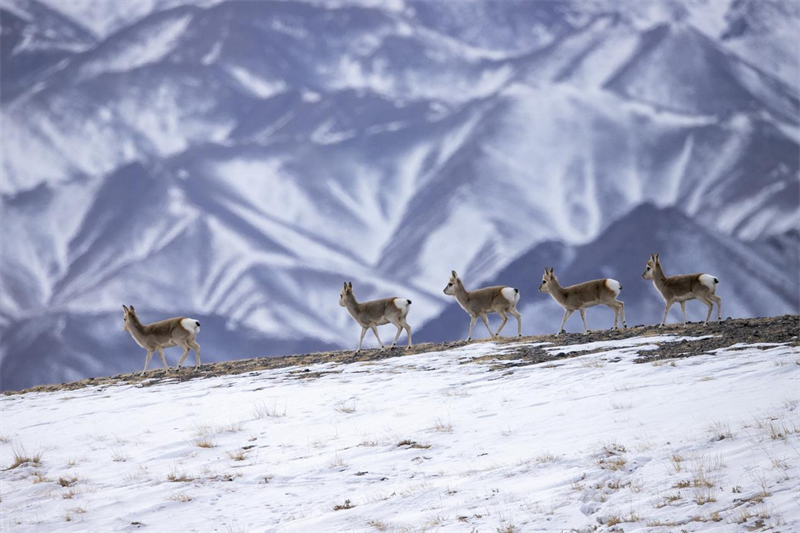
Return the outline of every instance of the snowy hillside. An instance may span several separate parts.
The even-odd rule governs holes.
[[[283,531],[652,531],[796,531],[800,526],[796,492],[800,489],[797,316],[762,321],[734,321],[708,328],[639,331],[639,335],[601,340],[584,337],[477,343],[441,351],[349,362],[332,362],[180,381],[156,372],[139,382],[126,379],[75,389],[0,397],[3,419],[0,447],[4,531]],[[782,342],[737,342],[758,337],[759,332]],[[782,323],[781,335],[767,333]]]
[[[659,251],[676,272],[708,270],[718,277],[729,317],[797,313],[800,282],[794,274],[800,252],[800,88],[796,79],[799,13],[776,2],[663,1],[632,4],[602,0],[587,2],[155,1],[74,1],[1,0],[0,4],[2,149],[0,168],[0,389],[134,370],[139,350],[120,328],[121,303],[137,305],[146,321],[187,314],[204,322],[201,341],[206,361],[305,352],[349,345],[359,329],[337,304],[340,282],[353,280],[359,299],[396,295],[414,300],[410,321],[422,340],[456,339],[464,328],[443,327],[458,308],[440,291],[453,268],[472,286],[492,282],[520,285],[527,332],[550,331],[551,311],[529,290],[544,265],[567,267],[567,256],[582,254],[581,269],[569,268],[570,282],[614,274],[626,288],[638,283],[638,268],[650,252]],[[659,298],[649,290],[624,292],[640,323],[659,319]],[[650,204],[667,215],[647,215]],[[623,253],[607,253],[607,241]],[[620,232],[637,246],[626,246]]]

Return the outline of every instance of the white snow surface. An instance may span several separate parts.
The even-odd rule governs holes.
[[[664,343],[697,340],[665,335],[569,346],[592,354],[533,365],[502,368],[515,361],[475,360],[513,349],[515,345],[476,343],[453,350],[348,364],[324,364],[189,381],[102,387],[1,397],[2,531],[200,531],[744,531],[755,526],[795,532],[800,526],[797,497],[800,486],[800,349],[778,344],[738,345],[709,354],[654,364],[633,364],[637,353]],[[41,451],[41,463],[7,469],[23,447],[29,456]],[[554,346],[546,349],[554,354],[567,350]]]

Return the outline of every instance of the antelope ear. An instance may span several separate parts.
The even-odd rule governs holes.
[[[135,310],[133,305],[129,305],[131,306],[129,308],[130,312],[135,312]]]
[[[659,262],[659,255],[661,254],[655,254],[655,258],[656,262]]]
[[[123,309],[126,313],[130,311],[129,310],[123,303],[122,306]]]
[[[554,269],[552,266],[549,271],[550,276],[553,276],[554,274]]]
[[[346,289],[347,287],[347,282],[343,282],[343,288]]]
[[[353,286],[352,283],[352,282],[348,282],[348,287],[351,291]]]
[[[451,275],[453,278],[457,278],[458,276],[455,270],[453,270],[451,271]]]

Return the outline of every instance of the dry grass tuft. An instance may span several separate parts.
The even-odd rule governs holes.
[[[388,530],[389,526],[386,522],[381,521],[377,520],[369,520],[366,524],[374,528],[379,531],[383,532]]]
[[[434,424],[428,430],[434,432],[449,433],[453,433],[453,426],[451,423],[442,421],[439,417],[434,419]]]
[[[428,449],[432,446],[428,444],[421,444],[415,441],[410,440],[406,439],[398,442],[397,447],[405,447],[419,449]]]
[[[714,489],[705,487],[694,488],[694,502],[698,505],[703,505],[707,503],[716,502],[716,497]]]
[[[52,481],[48,478],[44,476],[39,472],[35,472],[32,477],[32,480],[33,484],[45,483],[46,482],[50,482]]]
[[[199,437],[193,441],[194,445],[201,448],[211,448],[216,447],[216,443],[214,439],[210,436],[205,436],[203,437]]]
[[[766,436],[773,440],[786,440],[788,436],[800,433],[800,426],[794,421],[785,419],[781,416],[768,416],[761,419],[756,418],[753,425],[758,429]]]
[[[235,461],[242,461],[245,459],[246,455],[246,451],[244,450],[238,450],[231,452],[232,451],[226,452],[230,459],[234,460]]]
[[[196,478],[189,475],[184,472],[179,472],[174,469],[167,475],[167,480],[171,482],[190,482],[195,480]]]
[[[352,400],[348,401],[340,401],[334,406],[334,410],[340,413],[350,414],[356,412],[356,400]]]
[[[672,454],[670,458],[670,462],[667,469],[669,474],[675,474],[679,473],[683,470],[683,466],[684,458],[681,456],[676,454]]]
[[[185,503],[192,501],[192,497],[182,492],[178,492],[180,493],[173,494],[168,497],[168,500]]]
[[[665,495],[662,499],[653,505],[656,508],[662,508],[682,499],[680,492]]]
[[[730,439],[734,437],[729,425],[727,422],[715,422],[710,425],[708,429],[710,434],[712,435],[712,439],[716,441],[722,441],[720,440]]]
[[[617,471],[623,469],[627,463],[625,457],[609,457],[605,458],[601,457],[597,461],[598,466],[603,469],[613,471]]]
[[[340,457],[337,451],[334,456],[334,457],[329,464],[330,469],[331,468],[346,468],[348,465],[341,456]]]
[[[580,362],[581,366],[585,368],[603,368],[606,364],[605,360],[601,359],[598,357],[591,358],[582,358]]]
[[[61,476],[57,482],[61,487],[71,487],[75,485],[78,481],[78,479],[76,476],[72,476],[66,478]]]
[[[624,516],[618,514],[607,517],[605,521],[605,525],[609,526],[613,526],[621,523],[630,522],[639,522],[641,519],[636,512],[632,511],[628,516]]]
[[[535,457],[534,460],[537,464],[541,464],[552,463],[558,460],[556,456],[549,452],[544,453]]]
[[[275,418],[281,418],[286,416],[287,410],[286,402],[281,406],[279,406],[277,400],[269,404],[263,401],[256,404],[253,410],[253,416],[257,419],[262,419],[266,417]]]
[[[79,514],[84,514],[88,511],[83,507],[73,507],[75,508],[68,509],[65,515],[65,521],[69,522],[73,521],[74,515]]]
[[[15,446],[12,447],[12,451],[14,458],[13,463],[5,470],[11,470],[21,466],[40,466],[43,455],[43,452],[40,448],[33,452],[28,452],[21,444],[19,447]]]
[[[335,511],[342,510],[352,509],[354,506],[349,499],[347,499],[341,504],[337,504],[333,506],[333,510]]]
[[[111,455],[113,463],[114,462],[126,462],[130,457],[129,455],[119,450],[113,450]]]

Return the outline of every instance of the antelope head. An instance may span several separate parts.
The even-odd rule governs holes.
[[[642,278],[648,280],[652,280],[654,277],[654,272],[659,261],[659,254],[651,254],[646,264],[646,270],[642,273]]]
[[[352,296],[353,290],[352,282],[344,282],[340,295],[339,305],[345,308],[346,304],[346,299],[348,296]]]
[[[123,316],[124,324],[123,329],[126,331],[130,331],[129,326],[129,320],[133,319],[138,320],[133,304],[129,308],[122,304],[123,312]]]
[[[552,281],[556,279],[552,266],[549,270],[545,268],[541,283],[538,289],[539,292],[548,293],[550,292],[550,286],[552,285]]]
[[[449,279],[447,286],[443,289],[444,294],[451,295],[456,295],[456,284],[461,282],[455,270],[453,270]]]

